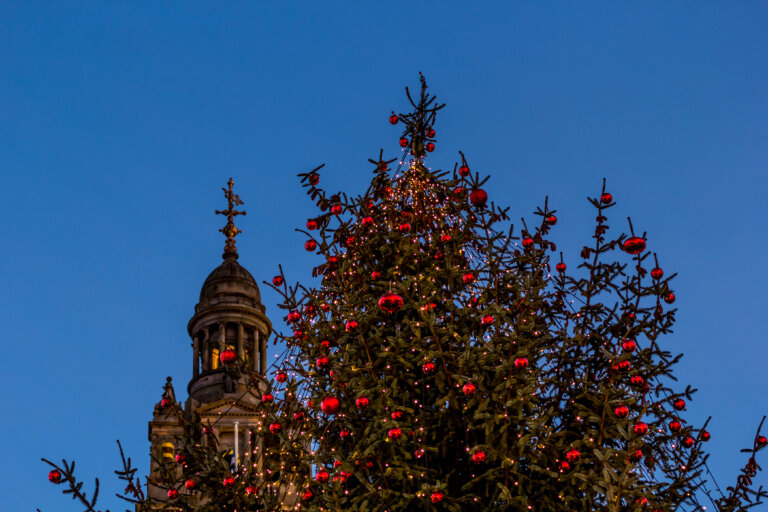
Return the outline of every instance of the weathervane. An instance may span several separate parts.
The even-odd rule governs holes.
[[[238,215],[245,215],[247,211],[239,211],[234,209],[235,206],[242,205],[243,203],[239,196],[233,193],[233,180],[231,176],[228,182],[228,188],[222,188],[228,201],[228,210],[215,210],[216,214],[227,215],[227,224],[218,230],[226,236],[227,239],[222,257],[225,259],[237,259],[238,255],[235,240],[235,236],[243,231],[234,225],[234,217]]]

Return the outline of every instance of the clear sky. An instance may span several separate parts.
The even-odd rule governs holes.
[[[575,268],[580,247],[590,237],[594,213],[584,198],[598,194],[603,176],[618,204],[611,217],[616,230],[629,214],[668,273],[677,272],[678,323],[662,346],[685,355],[677,370],[680,382],[700,389],[684,418],[697,423],[711,416],[710,466],[722,487],[732,484],[761,417],[768,412],[765,370],[768,340],[765,330],[768,165],[768,4],[764,2],[257,2],[7,2],[0,3],[0,202],[3,256],[0,272],[4,358],[1,399],[0,485],[4,510],[81,510],[47,481],[41,457],[77,459],[81,478],[103,477],[103,506],[121,509],[115,497],[118,437],[145,475],[148,465],[147,423],[168,374],[183,397],[193,358],[186,328],[204,278],[220,261],[223,218],[212,211],[226,206],[220,189],[231,175],[249,213],[240,220],[240,261],[260,281],[270,279],[282,263],[290,280],[308,281],[313,260],[302,248],[304,237],[295,232],[315,210],[294,175],[326,162],[321,184],[353,194],[363,192],[371,175],[368,157],[399,154],[398,131],[386,123],[390,110],[406,110],[403,86],[417,87],[419,70],[446,107],[437,122],[437,150],[428,158],[432,168],[449,168],[463,149],[474,171],[490,174],[490,200],[511,206],[512,217],[528,216],[547,194],[560,219],[552,238]],[[276,294],[261,286],[267,313],[277,319]]]

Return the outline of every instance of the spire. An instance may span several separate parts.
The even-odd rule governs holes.
[[[222,188],[228,201],[228,210],[216,210],[215,213],[227,216],[227,223],[223,228],[219,229],[227,238],[224,249],[223,259],[237,259],[238,255],[235,240],[235,236],[243,231],[234,226],[234,217],[238,215],[245,215],[247,211],[239,211],[234,209],[235,206],[244,204],[238,195],[233,193],[233,180],[230,176],[228,183],[228,188]]]

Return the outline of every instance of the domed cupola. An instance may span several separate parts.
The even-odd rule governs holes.
[[[216,214],[227,215],[227,224],[220,230],[226,237],[222,263],[208,275],[201,289],[199,302],[195,307],[195,313],[188,323],[188,332],[192,339],[193,351],[193,377],[188,386],[190,399],[198,404],[211,402],[242,391],[245,385],[241,378],[228,372],[220,360],[221,353],[228,349],[235,351],[237,358],[248,369],[262,373],[266,370],[266,342],[271,330],[271,324],[265,313],[258,286],[252,275],[239,264],[235,238],[242,231],[235,226],[234,219],[237,215],[245,215],[245,211],[234,210],[236,206],[243,204],[238,195],[233,193],[233,181],[230,177],[227,188],[223,189],[228,202],[228,210],[216,210]]]

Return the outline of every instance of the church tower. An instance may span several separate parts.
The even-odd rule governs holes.
[[[231,450],[233,469],[240,464],[256,463],[254,456],[261,441],[256,437],[257,413],[261,395],[266,389],[248,390],[245,375],[241,372],[231,372],[220,362],[223,358],[236,356],[246,369],[265,375],[267,367],[266,347],[271,328],[256,282],[250,273],[238,263],[238,253],[234,238],[242,231],[235,226],[235,217],[247,213],[234,208],[243,204],[238,195],[233,192],[233,181],[230,177],[227,188],[223,189],[229,208],[215,212],[226,216],[228,222],[220,230],[226,238],[222,263],[210,273],[203,283],[198,302],[187,327],[192,349],[192,377],[187,386],[188,396],[184,406],[184,415],[189,419],[197,414],[203,426],[212,425],[221,450]],[[153,459],[151,463],[150,477],[155,476],[159,466],[154,460],[172,460],[176,455],[176,436],[182,433],[178,417],[168,413],[168,406],[177,402],[170,376],[168,376],[161,401],[155,405],[153,418],[149,423],[149,437]],[[150,485],[149,493],[152,498],[166,499],[167,490]],[[178,492],[189,493],[184,488]]]

